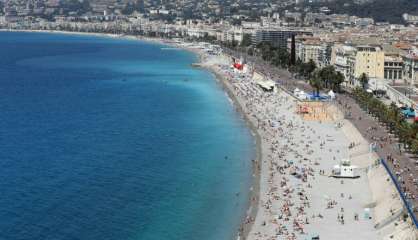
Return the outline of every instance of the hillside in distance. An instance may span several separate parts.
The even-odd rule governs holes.
[[[371,17],[375,19],[375,21],[381,22],[400,23],[404,23],[402,18],[402,14],[406,13],[414,15],[418,15],[418,0],[379,0],[367,1],[361,4],[357,3],[360,1],[352,0],[336,0],[334,1],[311,3],[306,2],[301,4],[303,6],[309,6],[315,9],[323,6],[327,6],[333,13],[354,15],[361,17]]]

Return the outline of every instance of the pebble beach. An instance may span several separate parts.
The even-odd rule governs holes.
[[[258,158],[254,160],[254,179],[253,194],[250,200],[250,206],[237,239],[283,239],[287,240],[308,239],[415,239],[413,228],[404,225],[401,229],[391,226],[376,228],[377,224],[384,222],[393,215],[392,209],[401,209],[402,205],[392,184],[388,183],[386,174],[376,176],[376,172],[382,172],[381,168],[376,162],[378,158],[376,154],[369,152],[369,144],[349,121],[345,120],[340,110],[332,103],[327,103],[322,111],[327,113],[325,120],[315,119],[308,120],[297,113],[299,100],[280,87],[274,92],[264,92],[252,78],[252,73],[240,73],[230,67],[229,56],[203,56],[201,65],[212,71],[233,100],[237,108],[243,115],[256,138],[259,151]],[[334,167],[347,159],[356,165],[358,178],[336,178],[332,177]],[[386,188],[385,199],[377,202],[378,195],[382,196],[382,188]],[[384,185],[375,181],[386,181]]]
[[[412,240],[417,239],[417,233],[408,222],[401,222],[397,219],[402,215],[403,207],[395,188],[388,179],[387,173],[376,163],[378,156],[369,151],[369,144],[362,135],[344,116],[335,103],[331,102],[321,105],[316,116],[310,117],[304,116],[297,112],[300,101],[279,85],[274,92],[264,92],[253,78],[251,71],[239,72],[232,69],[230,56],[222,54],[218,55],[210,55],[200,48],[158,39],[139,38],[131,36],[121,36],[130,39],[162,43],[194,52],[201,58],[198,65],[213,73],[247,123],[253,134],[257,149],[256,158],[252,160],[253,168],[253,184],[248,202],[249,207],[241,226],[237,231],[237,239],[271,240],[276,239],[284,240],[309,239],[387,239]],[[357,178],[349,179],[332,177],[335,166],[340,164],[342,160],[350,160],[356,167]],[[95,34],[100,36],[121,37],[117,35]]]

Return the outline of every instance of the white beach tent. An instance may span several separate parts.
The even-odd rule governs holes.
[[[309,97],[308,96],[304,91],[300,91],[298,95],[296,96],[301,100],[305,100]]]
[[[331,99],[335,99],[335,95],[336,96],[334,92],[331,90],[330,90],[328,94],[329,95]]]
[[[293,93],[297,98],[298,96],[300,92],[301,91],[297,88],[296,88]]]

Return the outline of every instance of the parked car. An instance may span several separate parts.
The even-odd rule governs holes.
[[[402,110],[401,111],[404,116],[408,118],[415,118],[416,114],[415,116],[415,110],[412,108],[406,107],[408,108],[403,109],[401,108]]]

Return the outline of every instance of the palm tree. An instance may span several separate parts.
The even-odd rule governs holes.
[[[335,70],[333,66],[327,66],[319,70],[319,75],[323,82],[324,82],[325,86],[325,88],[328,88],[330,83],[333,78],[335,74]]]
[[[331,82],[332,86],[332,89],[337,92],[340,92],[341,88],[341,84],[345,81],[345,79],[344,75],[340,72],[336,71],[336,72]]]
[[[315,62],[311,59],[310,58],[309,62],[303,65],[304,67],[304,72],[306,72],[306,77],[310,78],[317,67]]]
[[[322,80],[318,73],[318,71],[313,74],[313,77],[310,78],[309,83],[312,87],[313,88],[316,90],[316,95],[319,95],[319,93],[322,88]]]
[[[410,124],[405,121],[402,121],[398,126],[399,140],[404,144],[405,148],[409,147],[413,139],[410,138],[412,138],[411,133],[411,128]]]
[[[415,154],[417,154],[418,152],[418,139],[414,139],[411,145],[411,151]]]
[[[369,79],[366,73],[362,73],[359,78],[360,79],[358,79],[363,89],[365,89],[369,81]]]
[[[396,125],[397,123],[402,121],[402,116],[398,108],[395,103],[392,102],[392,103],[389,108],[388,112],[389,118],[389,122],[390,130],[392,131],[396,131]]]

